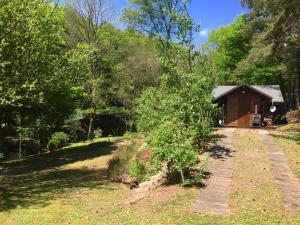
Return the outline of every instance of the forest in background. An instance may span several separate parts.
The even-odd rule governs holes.
[[[30,0],[0,0],[0,154],[5,157],[19,150],[19,156],[39,153],[52,146],[57,147],[57,138],[64,142],[90,139],[104,135],[120,136],[126,131],[140,131],[149,135],[149,143],[161,149],[156,156],[162,161],[170,156],[183,158],[181,163],[173,166],[179,170],[195,162],[195,150],[186,155],[186,149],[194,149],[204,140],[208,139],[212,123],[208,119],[215,110],[212,104],[211,89],[217,85],[228,85],[244,83],[253,84],[280,84],[285,98],[287,109],[299,107],[300,39],[300,8],[297,0],[283,1],[243,0],[242,5],[249,7],[249,13],[240,16],[229,25],[212,31],[207,42],[201,49],[193,44],[193,34],[200,30],[188,13],[189,1],[152,1],[131,0],[128,7],[123,12],[122,21],[127,25],[126,29],[119,29],[114,24],[115,9],[109,0],[76,0],[64,5],[52,1]],[[177,143],[176,151],[168,143]]]

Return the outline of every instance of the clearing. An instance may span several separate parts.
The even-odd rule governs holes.
[[[193,206],[199,199],[199,192],[204,191],[193,187],[169,186],[158,189],[148,197],[131,206],[125,205],[124,202],[130,197],[132,192],[126,187],[121,184],[109,183],[106,176],[107,164],[118,144],[104,145],[100,143],[89,146],[79,146],[44,155],[29,158],[25,160],[0,164],[0,224],[4,225],[51,224],[166,224],[232,224],[240,225],[247,224],[265,224],[300,224],[300,212],[289,212],[284,206],[284,196],[280,187],[276,182],[272,168],[272,163],[268,154],[268,148],[264,143],[261,135],[258,130],[236,129],[232,135],[230,145],[235,150],[231,168],[232,172],[230,192],[227,205],[230,213],[223,215],[202,212],[194,213]],[[286,156],[288,165],[294,165],[294,162],[290,160],[289,151],[284,145],[280,145]],[[299,149],[299,142],[287,137],[284,141]],[[290,168],[297,175],[298,168],[295,162],[295,167]],[[280,144],[283,137],[275,137],[275,141]],[[220,133],[226,134],[226,130],[219,130]],[[297,153],[291,150],[292,155]]]

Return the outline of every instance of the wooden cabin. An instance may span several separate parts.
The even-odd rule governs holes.
[[[261,86],[244,84],[237,86],[218,86],[213,91],[214,103],[217,103],[221,109],[221,113],[219,119],[219,124],[224,126],[241,127],[258,127],[271,125],[276,123],[280,123],[282,115],[284,114],[284,102],[279,85],[267,85]]]

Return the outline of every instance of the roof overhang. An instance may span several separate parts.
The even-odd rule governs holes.
[[[272,97],[271,96],[266,94],[255,88],[251,86],[246,84],[241,84],[243,85],[239,85],[235,87],[234,87],[231,89],[218,96],[218,97],[213,99],[213,101],[216,101],[220,99],[230,93],[240,88],[247,87],[252,90],[259,93],[267,98],[269,98],[271,100],[274,98]]]

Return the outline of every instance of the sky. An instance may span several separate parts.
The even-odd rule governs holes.
[[[213,29],[217,29],[218,27],[226,25],[232,22],[236,17],[242,13],[247,11],[247,9],[241,7],[240,0],[193,0],[189,8],[191,16],[192,16],[197,24],[200,24],[200,33],[195,33],[194,38],[194,42],[197,47],[201,46],[207,39],[210,31]],[[129,0],[111,0],[115,2],[114,3],[120,16],[123,8],[127,6]],[[68,0],[61,0],[62,3]],[[122,27],[122,25],[119,26]]]

